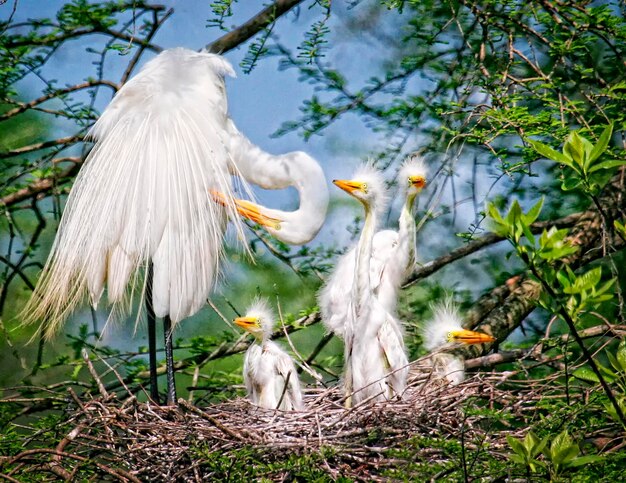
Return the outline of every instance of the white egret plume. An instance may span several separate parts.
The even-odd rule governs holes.
[[[399,222],[399,230],[382,230],[375,233],[370,264],[370,283],[375,297],[388,313],[388,318],[381,328],[377,336],[383,352],[389,373],[387,381],[391,395],[404,393],[408,372],[408,359],[405,350],[403,328],[396,315],[396,307],[400,287],[412,271],[415,261],[415,248],[416,228],[412,210],[416,197],[426,184],[426,169],[423,161],[418,156],[412,156],[405,161],[399,171],[397,181],[400,193],[404,200]],[[355,270],[356,246],[341,257],[321,291],[318,298],[324,324],[328,330],[341,337],[349,310],[350,291]]]
[[[365,221],[356,248],[354,269],[346,319],[343,328],[345,369],[344,370],[344,382],[346,397],[346,406],[350,407],[365,400],[377,401],[386,399],[387,390],[385,380],[386,373],[384,357],[377,336],[381,327],[389,317],[389,313],[376,299],[372,290],[369,276],[373,237],[381,214],[384,209],[386,201],[386,190],[384,180],[380,172],[370,165],[365,165],[356,172],[351,180],[334,180],[336,185],[358,200],[365,208]]]
[[[432,306],[433,317],[423,326],[422,332],[424,348],[430,351],[435,351],[442,348],[451,343],[470,344],[478,344],[495,342],[495,338],[488,334],[467,330],[462,327],[462,320],[458,307],[449,299],[442,303]],[[435,352],[431,357],[434,372],[437,376],[446,379],[451,385],[457,385],[465,379],[464,360],[461,356],[444,352]]]
[[[243,376],[249,399],[255,404],[268,409],[299,410],[304,409],[298,374],[292,359],[279,345],[270,340],[276,318],[265,299],[256,299],[248,309],[245,316],[236,318],[234,323],[254,335],[257,341],[248,348],[244,358]]]
[[[89,133],[95,143],[75,181],[67,202],[49,258],[26,311],[28,321],[43,320],[46,324],[46,335],[51,337],[66,317],[87,295],[94,306],[99,302],[106,284],[109,303],[119,307],[128,291],[137,289],[138,271],[151,260],[154,268],[153,305],[157,316],[169,316],[174,324],[202,308],[217,275],[228,211],[234,216],[234,207],[225,208],[210,201],[209,190],[232,193],[231,171],[237,170],[229,155],[226,129],[227,107],[223,76],[235,74],[230,65],[223,57],[178,48],[165,51],[147,63],[141,71],[121,88]],[[230,217],[241,231],[243,226],[237,216]]]

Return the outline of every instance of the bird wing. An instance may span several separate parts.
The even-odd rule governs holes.
[[[390,387],[395,394],[401,395],[405,391],[408,372],[408,358],[406,354],[400,322],[393,317],[389,316],[385,323],[381,327],[378,333],[378,340],[384,356],[385,361],[389,374],[387,381]]]
[[[353,247],[339,258],[333,270],[319,293],[318,298],[323,323],[327,330],[342,338],[344,337],[344,328],[346,324],[346,319],[349,315],[349,301],[351,297],[352,286],[354,277],[355,261],[355,248]]]
[[[344,329],[349,312],[349,305],[354,277],[356,247],[353,247],[338,259],[334,269],[319,293],[318,300],[323,322],[327,330],[340,337],[344,337]],[[397,232],[390,230],[384,230],[376,233],[373,240],[372,255],[370,262],[370,280],[371,288],[376,295],[382,285],[387,264],[390,262],[394,247],[397,242]]]
[[[261,386],[259,383],[258,372],[261,364],[262,350],[260,344],[253,344],[247,350],[244,358],[243,373],[244,385],[245,385],[248,397],[253,403],[258,404],[261,391]]]
[[[213,189],[232,195],[228,155],[223,138],[227,112],[223,75],[232,71],[227,61],[218,56],[198,53],[185,49],[173,49],[164,52],[147,64],[141,72],[123,86],[94,126],[91,133],[96,142],[77,177],[68,199],[52,250],[34,294],[25,310],[27,321],[47,320],[47,334],[51,335],[79,302],[88,295],[95,306],[107,284],[109,302],[123,311],[130,310],[128,294],[141,287],[140,269],[152,260],[154,268],[153,302],[157,316],[170,315],[173,324],[196,312],[204,303],[217,275],[227,217],[231,218],[243,234],[243,226],[233,206],[224,207],[210,200],[209,191]]]
[[[398,232],[391,230],[381,230],[375,234],[372,244],[372,256],[370,262],[370,281],[372,290],[376,294],[378,293],[385,277],[391,266],[395,265],[397,262],[393,257],[395,253],[395,249],[398,244]]]
[[[276,399],[278,402],[282,398],[280,409],[287,410],[303,410],[302,395],[299,380],[298,373],[291,357],[276,344],[272,342],[271,349],[265,349],[272,352],[274,359],[274,368],[276,376],[275,383],[275,389]]]

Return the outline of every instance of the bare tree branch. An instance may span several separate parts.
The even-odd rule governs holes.
[[[233,49],[249,39],[265,27],[302,2],[302,0],[277,0],[261,11],[245,23],[205,46],[206,51],[217,53],[223,53]]]

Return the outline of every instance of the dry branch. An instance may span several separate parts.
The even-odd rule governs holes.
[[[303,1],[301,0],[277,0],[264,9],[240,26],[227,33],[218,39],[206,45],[205,49],[210,52],[223,53],[228,51],[242,44],[264,28]]]

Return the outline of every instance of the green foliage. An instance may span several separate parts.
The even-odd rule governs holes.
[[[581,451],[577,443],[573,441],[566,429],[553,438],[549,435],[541,439],[530,430],[523,439],[519,440],[507,435],[507,440],[514,453],[509,455],[509,459],[515,463],[525,467],[529,475],[544,469],[548,470],[551,481],[555,481],[564,472],[583,466],[602,461],[602,457],[595,455],[580,455]],[[545,460],[538,459],[543,455]]]
[[[510,460],[527,468],[530,472],[534,473],[544,466],[543,462],[537,459],[542,453],[548,442],[549,437],[540,439],[530,430],[521,441],[509,435],[508,434],[506,439],[514,453],[508,456]]]
[[[227,481],[249,481],[263,478],[258,481],[274,481],[278,480],[299,481],[314,481],[318,482],[337,481],[344,483],[351,480],[340,477],[336,479],[328,475],[323,464],[328,458],[332,458],[332,449],[322,448],[319,453],[305,454],[300,454],[289,452],[283,457],[273,456],[270,451],[266,454],[255,448],[245,448],[235,451],[231,451],[225,454],[219,451],[205,450],[200,446],[196,450],[196,458],[203,473],[209,475],[212,480]]]
[[[609,352],[605,352],[611,367],[608,367],[596,361],[597,366],[599,367],[605,380],[619,390],[619,394],[616,394],[616,398],[623,413],[626,413],[626,340],[622,340],[618,346],[615,355]],[[573,376],[587,382],[596,384],[600,382],[598,377],[588,366],[583,366],[574,371]],[[615,409],[612,404],[605,402],[605,409],[615,421],[620,422],[620,420]]]
[[[550,445],[543,448],[543,452],[547,460],[547,467],[553,481],[564,472],[574,468],[598,462],[602,460],[601,456],[591,455],[580,456],[581,451],[577,443],[573,441],[566,429],[552,439]]]
[[[599,162],[599,158],[607,151],[613,130],[613,124],[609,124],[603,131],[595,145],[576,131],[572,131],[565,141],[562,152],[556,151],[547,145],[535,140],[528,139],[527,141],[535,151],[544,157],[570,168],[566,173],[560,187],[565,191],[581,188],[588,194],[597,195],[610,178],[614,169],[626,165],[626,160],[608,160]]]
[[[543,203],[541,199],[525,214],[517,201],[513,202],[507,214],[503,216],[492,202],[488,204],[487,210],[494,232],[508,239],[521,259],[528,265],[534,278],[552,287],[554,294],[542,293],[539,302],[543,307],[555,314],[559,314],[559,307],[564,307],[571,318],[575,321],[579,320],[582,313],[596,308],[602,303],[613,299],[613,295],[609,293],[616,279],[611,278],[602,285],[602,266],[577,274],[566,264],[567,257],[577,252],[578,247],[571,245],[567,238],[569,230],[553,227],[543,230],[539,239],[533,235],[531,225],[539,216]]]
[[[237,0],[216,0],[209,5],[211,10],[212,14],[211,18],[207,22],[207,27],[217,27],[222,30],[227,31],[228,29],[224,23],[226,19],[232,17],[233,13],[233,3],[236,3]]]

